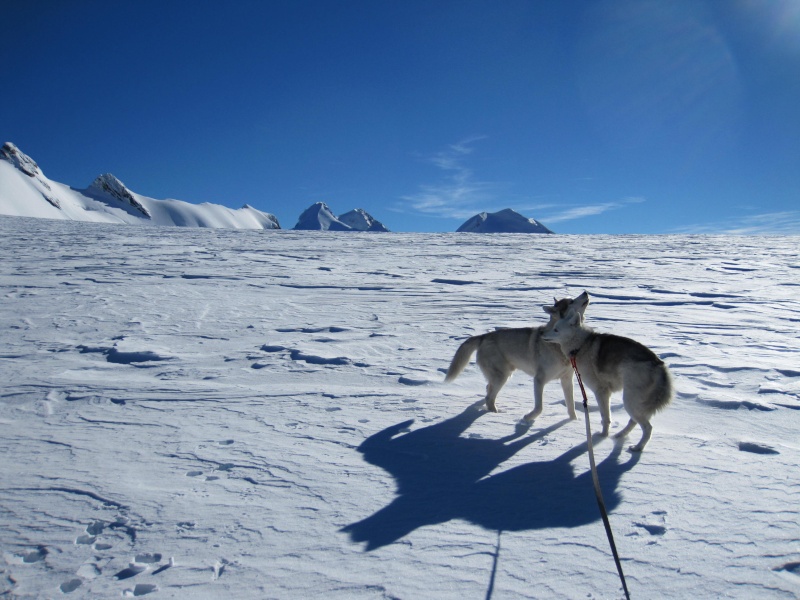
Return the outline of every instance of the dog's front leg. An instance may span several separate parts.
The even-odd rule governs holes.
[[[534,410],[524,416],[524,421],[531,423],[542,413],[543,407],[543,397],[544,381],[538,377],[534,377],[533,383],[534,391],[534,401],[535,403]]]
[[[577,419],[574,405],[573,386],[573,374],[570,370],[566,375],[562,376],[560,380],[562,389],[564,396],[569,418],[573,420]]]

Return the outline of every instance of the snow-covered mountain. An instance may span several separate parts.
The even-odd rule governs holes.
[[[385,232],[389,231],[385,226],[362,209],[355,209],[337,218],[325,202],[317,202],[304,211],[299,218],[293,230],[338,231],[380,231]]]
[[[390,231],[382,223],[373,217],[363,209],[357,208],[337,217],[339,221],[349,226],[351,229],[359,231],[386,232]]]
[[[472,217],[458,228],[456,232],[485,233],[553,233],[551,230],[532,218],[527,218],[511,209],[506,209],[492,213],[483,212]]]
[[[173,199],[159,200],[136,194],[111,174],[100,175],[87,189],[81,190],[48,179],[34,160],[19,150],[14,144],[9,142],[0,149],[0,214],[66,220],[170,226],[246,229],[280,229],[279,222],[274,215],[257,210],[247,205],[238,210],[211,203],[195,204]]]

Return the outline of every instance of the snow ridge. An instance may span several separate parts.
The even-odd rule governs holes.
[[[153,215],[136,199],[131,191],[118,179],[113,175],[108,173],[99,176],[90,184],[90,189],[94,189],[108,194],[120,201],[131,206],[149,219]]]
[[[6,160],[27,175],[31,177],[36,177],[42,174],[36,162],[17,148],[12,142],[6,142],[0,150],[0,159]]]
[[[257,210],[247,205],[238,210],[217,204],[206,203],[198,205],[174,199],[158,200],[134,193],[112,174],[99,175],[87,189],[77,189],[48,179],[34,160],[22,152],[9,141],[0,150],[0,214],[48,219],[165,226],[247,229],[280,229],[280,224],[274,215]]]
[[[5,161],[12,165],[17,172],[21,172],[31,178],[25,182],[34,190],[34,196],[36,196],[36,192],[51,206],[57,209],[62,207],[61,201],[53,193],[52,187],[34,160],[21,151],[12,142],[6,142],[0,151],[0,159]]]

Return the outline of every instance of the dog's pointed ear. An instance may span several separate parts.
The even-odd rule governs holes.
[[[575,312],[569,316],[569,320],[568,322],[569,326],[576,326],[581,324],[582,322],[582,313],[580,312]]]

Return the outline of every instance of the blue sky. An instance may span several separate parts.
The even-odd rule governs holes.
[[[0,132],[38,162],[49,178],[83,189],[100,173],[111,172],[139,194],[240,207],[246,203],[276,215],[284,228],[291,228],[305,207],[323,200],[338,214],[361,206],[394,231],[452,231],[473,214],[511,207],[561,233],[800,233],[800,3],[795,0],[524,0],[329,0],[203,1],[145,0],[4,2],[0,27]]]

